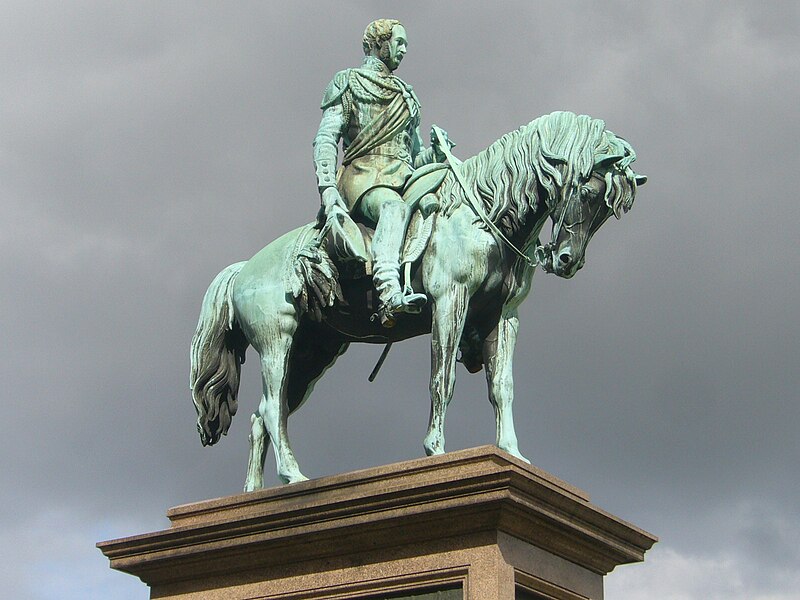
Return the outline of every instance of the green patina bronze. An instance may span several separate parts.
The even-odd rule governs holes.
[[[324,112],[314,144],[314,158],[324,215],[330,219],[338,210],[374,227],[371,252],[374,284],[380,299],[379,316],[385,325],[391,326],[399,312],[417,312],[426,301],[425,295],[399,287],[400,252],[411,207],[402,197],[404,188],[415,169],[434,162],[438,156],[435,138],[431,148],[425,150],[420,133],[420,104],[412,88],[393,73],[400,64],[407,49],[407,36],[404,27],[396,20],[383,19],[373,22],[366,29],[363,41],[365,56],[362,66],[338,72],[325,91],[321,106]],[[344,149],[340,170],[334,178],[340,139]]]
[[[274,445],[279,476],[285,483],[304,480],[289,443],[287,417],[307,399],[315,383],[352,342],[389,344],[419,335],[431,333],[431,413],[423,447],[428,455],[444,453],[444,415],[453,394],[456,362],[461,361],[470,372],[486,371],[490,399],[496,414],[497,446],[521,459],[512,417],[513,385],[512,364],[520,303],[527,297],[536,265],[567,279],[583,266],[587,243],[609,216],[627,212],[645,178],[631,169],[636,154],[627,142],[606,129],[603,121],[567,112],[553,112],[503,136],[481,153],[461,163],[450,154],[451,144],[443,130],[433,127],[430,148],[424,148],[419,131],[419,102],[411,87],[393,74],[407,51],[406,31],[397,21],[383,20],[369,24],[364,37],[365,60],[362,66],[337,73],[323,95],[323,117],[314,144],[314,160],[322,206],[316,222],[287,233],[249,260],[226,267],[213,281],[204,299],[198,327],[192,342],[190,383],[202,444],[214,444],[227,432],[236,409],[240,369],[248,345],[254,346],[261,359],[263,397],[251,420],[251,448],[245,491],[263,488],[263,468],[269,441]],[[538,235],[548,217],[552,224],[551,243],[539,245]]]

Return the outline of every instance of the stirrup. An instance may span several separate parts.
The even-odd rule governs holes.
[[[419,314],[427,301],[427,297],[425,294],[413,293],[395,293],[388,302],[382,303],[377,313],[372,315],[371,320],[380,319],[381,325],[386,328],[392,328],[396,323],[398,313]]]
[[[402,311],[411,314],[419,314],[427,301],[427,296],[424,294],[411,292],[407,292],[403,294],[402,303]]]

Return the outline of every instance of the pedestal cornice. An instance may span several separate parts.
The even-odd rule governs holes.
[[[506,534],[602,576],[621,564],[641,561],[657,538],[593,505],[585,492],[492,446],[487,446],[326,477],[296,484],[179,506],[168,511],[170,529],[99,543],[98,547],[111,560],[111,567],[137,576],[151,586],[279,565],[409,547],[433,539],[497,539],[498,535]]]

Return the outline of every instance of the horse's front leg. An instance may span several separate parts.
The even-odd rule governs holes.
[[[467,287],[455,286],[447,294],[436,299],[433,307],[432,324],[430,396],[431,394],[431,410],[428,431],[424,441],[424,447],[427,455],[443,454],[445,450],[444,424],[446,409],[452,398],[455,382],[456,353],[464,325],[469,299]]]
[[[496,445],[501,449],[524,461],[529,462],[519,451],[517,439],[514,427],[512,407],[514,391],[512,367],[515,346],[519,323],[517,312],[514,310],[502,315],[497,325],[484,342],[483,353],[490,401],[495,411],[496,421]]]

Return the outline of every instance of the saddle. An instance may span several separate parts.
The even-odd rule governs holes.
[[[410,208],[400,262],[403,267],[409,266],[417,261],[426,247],[431,234],[434,217],[438,204],[432,196],[427,196],[437,190],[447,175],[448,169],[447,165],[440,163],[432,163],[416,169],[406,183],[401,194],[404,201]],[[325,234],[324,246],[339,269],[341,280],[358,278],[372,275],[371,247],[374,228],[367,224],[353,221],[348,215],[340,214],[338,219]]]
[[[336,218],[330,219],[321,231],[311,224],[305,227],[289,256],[286,286],[289,293],[314,320],[321,321],[323,310],[333,306],[336,301],[348,304],[342,285],[349,289],[354,287],[367,296],[367,304],[373,305],[371,247],[374,229],[365,223],[353,221],[349,215],[341,212]],[[439,188],[450,168],[444,163],[432,163],[416,169],[402,190],[402,198],[411,208],[400,258],[401,270],[401,284],[408,289],[412,289],[412,267],[418,262],[429,242],[438,205],[433,193]]]

